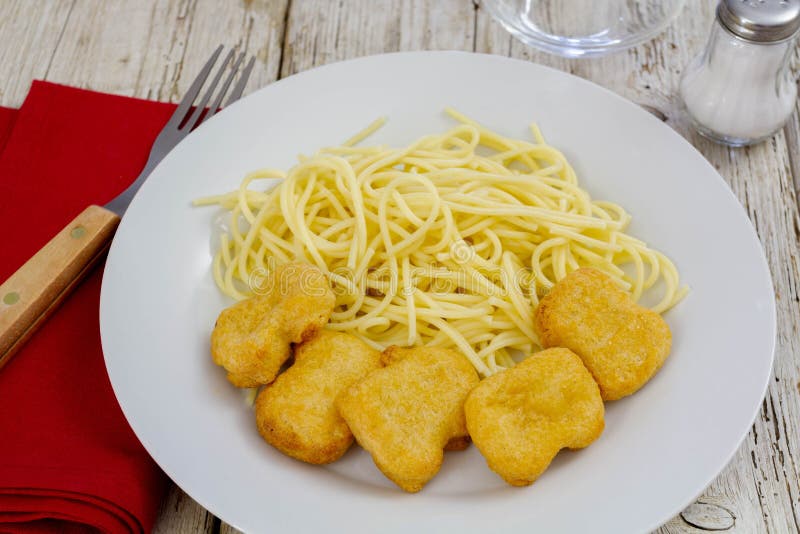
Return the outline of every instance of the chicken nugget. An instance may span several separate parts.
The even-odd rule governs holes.
[[[553,348],[532,355],[513,368],[500,372],[485,379],[471,391],[465,404],[466,424],[473,441],[487,461],[488,466],[511,485],[520,486],[530,485],[544,472],[561,448],[576,449],[586,447],[599,437],[604,427],[604,408],[598,386],[577,355],[565,348]]]
[[[211,336],[211,349],[213,361],[228,371],[228,380],[238,387],[254,387],[269,383],[276,377],[281,367],[291,354],[291,343],[298,343],[311,337],[328,322],[335,304],[335,297],[324,274],[316,267],[305,264],[296,263],[282,265],[271,272],[265,281],[263,292],[223,310],[217,320]]]
[[[273,382],[265,387],[258,395],[255,406],[257,426],[260,434],[267,442],[291,457],[313,464],[331,463],[341,457],[353,443],[353,436],[345,422],[334,407],[334,401],[340,392],[373,370],[381,368],[380,353],[351,334],[323,329],[312,338],[294,347],[294,364]]]
[[[398,361],[410,353],[409,349],[396,346],[390,346],[382,353],[381,358],[383,365],[386,366],[396,361]],[[466,427],[464,427],[463,432],[459,435],[450,439],[443,449],[446,451],[458,451],[467,449],[471,442],[470,437],[466,431]]]
[[[476,371],[464,356],[449,349],[421,347],[408,349],[389,347],[382,356],[387,366],[372,373],[347,389],[336,399],[336,406],[360,445],[369,452],[378,468],[391,480],[407,492],[417,492],[439,471],[443,458],[443,450],[448,445],[465,445],[466,429],[463,407],[467,394],[479,381]]]
[[[544,347],[566,347],[575,352],[582,360],[598,384],[604,400],[615,400],[636,392],[659,370],[670,352],[672,336],[669,327],[660,315],[639,305],[606,274],[591,268],[582,268],[571,273],[553,287],[549,294],[542,299],[535,313],[535,326]]]

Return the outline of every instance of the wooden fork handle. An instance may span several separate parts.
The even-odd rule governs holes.
[[[83,278],[108,249],[120,219],[116,214],[102,207],[91,205],[68,224],[9,278],[0,287],[0,369],[4,365],[58,305]]]

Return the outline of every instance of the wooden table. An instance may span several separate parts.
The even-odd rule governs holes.
[[[1,0],[0,11],[0,106],[20,106],[34,77],[117,94],[177,102],[213,48],[220,43],[235,45],[256,56],[257,62],[247,90],[251,92],[280,78],[326,63],[364,55],[402,50],[455,49],[511,56],[559,68],[595,82],[647,107],[696,146],[724,177],[746,209],[762,240],[775,284],[778,324],[777,358],[767,397],[752,429],[731,463],[694,504],[659,529],[660,534],[723,530],[739,533],[800,531],[800,225],[797,196],[800,191],[800,123],[796,114],[784,130],[767,142],[748,149],[731,149],[713,145],[690,130],[675,95],[681,70],[702,49],[713,17],[714,1],[690,1],[679,19],[657,39],[619,54],[592,60],[566,60],[531,49],[511,38],[477,3],[467,0],[201,0]],[[236,532],[175,487],[164,502],[155,532]]]

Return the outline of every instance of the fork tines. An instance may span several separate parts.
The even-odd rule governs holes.
[[[243,51],[235,61],[233,66],[217,92],[217,87],[223,75],[233,60],[235,53],[233,49],[228,52],[199,102],[193,106],[214,65],[217,61],[225,46],[219,45],[204,66],[180,103],[170,120],[174,127],[181,130],[188,129],[190,131],[215,114],[220,109],[222,102],[246,55]],[[255,62],[255,58],[251,57],[228,98],[225,106],[230,105],[241,97]],[[192,116],[195,110],[198,110],[197,116],[193,120]],[[212,104],[206,109],[210,100]],[[216,91],[216,96],[211,101]]]

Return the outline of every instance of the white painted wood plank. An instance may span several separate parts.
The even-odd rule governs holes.
[[[21,105],[29,89],[32,79],[45,77],[69,17],[75,0],[65,1],[47,1],[5,0],[0,3],[0,81],[0,106],[17,107]]]
[[[47,80],[106,92],[174,102],[179,100],[216,46],[223,44],[256,56],[257,62],[246,89],[248,93],[277,79],[286,1],[252,0],[248,2],[216,2],[212,0],[151,0],[139,2],[104,2],[100,0],[77,0],[47,75]]]
[[[159,514],[159,518],[154,526],[152,534],[169,534],[182,533],[211,534],[217,532],[219,528],[219,521],[179,488],[173,485],[163,502]]]
[[[242,531],[239,530],[232,526],[228,524],[223,522],[220,527],[220,534],[242,534]]]
[[[794,179],[794,184],[798,206],[800,206],[800,99],[795,105],[795,111],[785,127],[785,131],[791,167],[791,171]],[[798,41],[797,51],[797,55],[800,56],[800,41]],[[800,231],[798,231],[798,236],[800,239]],[[800,382],[797,387],[800,389]]]
[[[442,0],[434,2],[417,0],[350,0],[339,2],[324,0],[294,0],[291,5],[286,36],[282,74],[283,77],[317,66],[336,61],[385,52],[431,49],[473,50],[475,5],[465,0]]]

